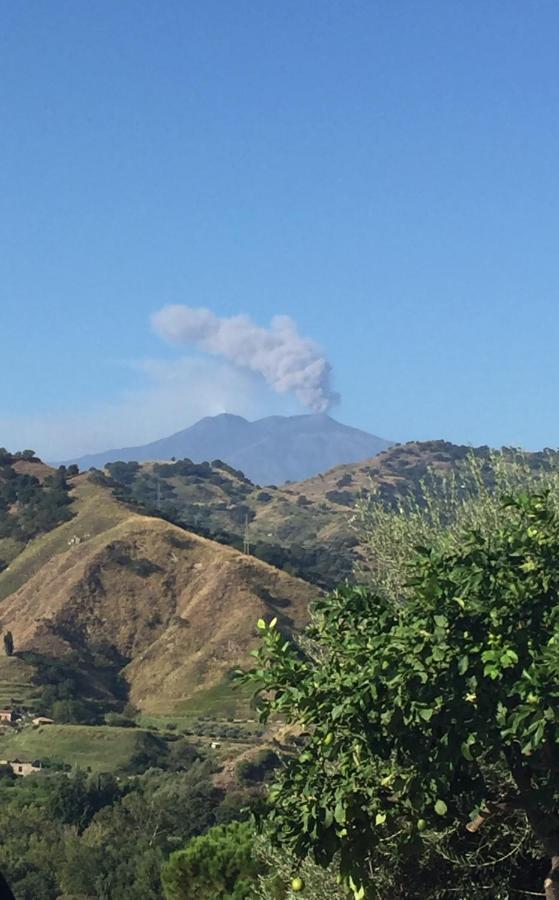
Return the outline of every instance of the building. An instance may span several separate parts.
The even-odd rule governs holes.
[[[36,726],[47,725],[54,724],[54,719],[42,716],[39,716],[32,719],[32,724]]]
[[[0,722],[6,722],[11,723],[14,721],[15,717],[14,711],[10,709],[0,709]]]
[[[9,766],[16,776],[24,777],[42,770],[42,765],[40,761],[29,762],[25,762],[17,760],[0,760],[0,765]]]

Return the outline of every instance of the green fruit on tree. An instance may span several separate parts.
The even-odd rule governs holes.
[[[423,819],[419,819],[417,822],[417,830],[420,832],[424,831],[427,827],[427,821]]]
[[[292,879],[291,886],[292,892],[299,892],[303,890],[304,884],[303,880],[299,876]]]
[[[323,741],[323,742],[325,746],[329,746],[333,743],[334,737],[332,733],[330,731],[325,737]]]

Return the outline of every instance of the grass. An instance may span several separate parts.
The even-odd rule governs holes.
[[[15,539],[10,537],[0,539],[0,559],[5,563],[10,564],[19,554],[24,548],[24,543]]]
[[[0,736],[0,758],[27,761],[39,759],[50,759],[65,762],[75,767],[96,772],[114,772],[125,766],[135,752],[137,745],[137,736],[143,732],[136,729],[101,726],[69,725],[51,725],[37,728],[28,726],[18,732],[12,729],[9,734]]]
[[[75,486],[73,495],[74,501],[70,509],[75,514],[73,518],[50,531],[33,539],[0,575],[0,600],[4,599],[16,591],[34,575],[54,556],[68,550],[70,540],[77,536],[83,541],[93,538],[132,515],[128,509],[117,502],[108,491],[84,479]]]
[[[197,692],[190,698],[178,701],[175,705],[174,714],[187,720],[204,716],[216,719],[247,718],[253,719],[257,716],[250,708],[250,700],[252,689],[246,686],[239,686],[229,681],[225,681],[208,688]],[[168,721],[173,721],[172,717],[168,717]]]
[[[33,684],[34,667],[15,656],[11,657],[0,656],[0,707],[8,707],[14,705],[23,706],[27,708],[33,708],[33,701],[40,695],[40,688]]]

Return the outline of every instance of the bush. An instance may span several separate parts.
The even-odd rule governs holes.
[[[105,721],[108,726],[115,727],[120,727],[131,728],[136,727],[136,722],[132,719],[123,714],[112,712],[108,712],[105,716]]]

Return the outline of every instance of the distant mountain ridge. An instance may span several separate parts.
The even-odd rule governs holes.
[[[92,467],[101,468],[109,462],[163,460],[190,458],[194,463],[219,459],[240,470],[253,482],[263,485],[303,480],[342,463],[351,463],[370,458],[392,446],[392,442],[352,427],[341,424],[327,415],[271,416],[251,422],[240,416],[223,414],[213,417],[205,417],[193,425],[168,437],[140,446],[109,450],[68,461],[79,465],[82,470]]]

